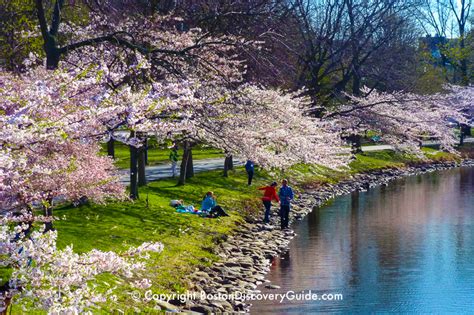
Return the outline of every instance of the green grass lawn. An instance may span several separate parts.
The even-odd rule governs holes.
[[[417,164],[423,162],[422,159],[410,154],[397,153],[397,152],[389,150],[385,150],[381,151],[378,151],[362,153],[357,155],[355,160],[350,163],[351,173],[359,173],[377,169],[390,168],[398,168],[403,167],[408,164]],[[448,161],[459,160],[459,157],[453,154],[436,150],[432,148],[424,147],[421,149],[427,158],[434,161]]]
[[[243,220],[246,211],[255,211],[260,208],[259,193],[256,186],[266,183],[269,179],[259,173],[256,174],[255,185],[248,187],[246,181],[246,174],[242,167],[230,172],[230,177],[224,178],[221,171],[212,171],[199,173],[184,186],[176,186],[176,180],[171,179],[152,182],[147,186],[140,189],[140,200],[133,202],[117,202],[104,205],[91,204],[76,208],[69,206],[57,209],[54,214],[62,219],[54,223],[58,233],[58,247],[64,247],[72,243],[76,252],[84,252],[93,249],[120,251],[132,245],[138,245],[144,242],[155,241],[161,242],[165,245],[163,253],[152,255],[146,271],[147,277],[154,282],[151,289],[155,293],[181,292],[185,290],[183,275],[190,273],[197,265],[209,265],[219,258],[213,251],[216,245],[227,235],[232,233]],[[198,207],[203,197],[209,189],[215,193],[218,202],[231,216],[216,219],[202,218],[196,215],[178,213],[169,204],[170,199],[182,199],[186,205],[194,205]],[[132,291],[128,284],[120,279],[105,277],[105,281],[118,285],[118,304],[107,306],[131,310],[135,307],[144,308],[142,304],[135,304],[129,300],[127,293]]]
[[[149,165],[157,165],[167,163],[169,162],[170,149],[163,146],[159,146],[155,141],[149,141],[148,159]],[[115,142],[115,164],[118,168],[125,169],[130,167],[130,152],[129,147],[119,142]],[[224,154],[220,150],[203,146],[195,146],[192,151],[193,153],[193,159],[198,160],[202,159],[217,158],[224,157]],[[103,154],[107,154],[107,144],[102,144],[102,150]],[[182,150],[178,150],[179,157],[182,158]]]
[[[360,153],[351,164],[351,168],[338,171],[313,165],[299,165],[284,173],[272,174],[257,170],[254,183],[251,187],[247,187],[245,170],[241,167],[231,171],[228,178],[224,178],[220,170],[198,173],[183,186],[176,186],[176,180],[169,179],[152,182],[147,186],[140,188],[140,200],[132,202],[113,202],[106,205],[91,204],[78,207],[66,206],[55,210],[54,215],[62,219],[53,223],[58,232],[58,245],[60,249],[72,243],[76,252],[85,252],[95,248],[106,251],[123,251],[131,245],[138,245],[144,242],[159,241],[166,246],[161,254],[153,254],[147,265],[145,273],[153,283],[152,292],[157,293],[183,292],[187,285],[182,277],[200,265],[209,265],[218,260],[215,250],[217,244],[235,231],[238,225],[242,224],[247,213],[264,212],[259,199],[261,193],[255,187],[286,177],[290,179],[290,184],[297,188],[330,182],[334,183],[354,173],[389,167],[402,167],[408,163],[420,162],[412,156],[396,153],[392,151]],[[186,205],[200,206],[200,202],[207,191],[214,191],[218,201],[231,216],[215,219],[202,218],[196,215],[178,213],[169,204],[170,199],[182,199]],[[127,292],[134,291],[125,280],[105,275],[96,282],[105,287],[105,282],[117,286],[118,301],[106,308],[133,311],[135,307],[142,309],[147,305],[137,304],[130,299]],[[452,155],[426,148],[425,153],[433,159],[452,159]]]
[[[304,188],[316,188],[322,184],[327,183],[335,183],[347,177],[352,174],[361,173],[379,169],[390,168],[401,168],[410,165],[421,163],[421,159],[409,154],[400,153],[390,150],[385,150],[381,151],[373,151],[361,153],[356,155],[354,160],[349,164],[349,168],[338,170],[328,168],[316,165],[298,165],[292,168],[286,176]],[[439,151],[431,148],[423,148],[422,150],[427,158],[436,161],[458,160],[460,158],[453,154]]]

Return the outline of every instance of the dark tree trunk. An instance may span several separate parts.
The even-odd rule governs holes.
[[[358,96],[360,95],[361,81],[358,66],[356,67],[355,65],[354,69],[355,67],[353,78],[352,87],[352,91],[353,95]]]
[[[107,143],[107,148],[108,156],[115,159],[115,145],[114,147],[115,140],[111,138],[110,138],[108,142]]]
[[[187,177],[188,178],[186,173],[187,173],[188,168],[189,156],[190,149],[189,148],[189,143],[190,142],[186,141],[183,144],[183,154],[181,163],[180,168],[180,173],[178,183],[180,185],[184,185],[186,181]]]
[[[61,55],[58,48],[57,47],[53,47],[51,48],[47,46],[51,46],[56,44],[45,44],[45,49],[47,57],[47,61],[46,65],[48,70],[54,70],[58,68]]]
[[[147,185],[146,172],[146,149],[143,145],[142,147],[138,149],[138,185],[139,187]]]
[[[228,171],[233,169],[233,160],[232,155],[226,155],[224,162],[224,172],[223,176],[226,177],[228,177]]]
[[[58,40],[57,39],[59,28],[61,21],[61,15],[65,0],[58,0],[55,2],[54,9],[51,20],[51,25],[48,30],[48,24],[42,0],[36,0],[36,11],[40,27],[41,33],[44,43],[44,49],[46,56],[46,61],[47,69],[53,70],[58,68],[62,52],[58,44]]]
[[[468,61],[466,57],[465,46],[466,48],[465,35],[465,25],[459,25],[460,37],[460,41],[461,57],[461,76],[461,81],[462,85],[468,86],[469,85],[468,66]]]
[[[464,144],[464,140],[466,136],[470,135],[470,126],[465,124],[460,124],[460,141],[459,145],[462,146]]]
[[[9,307],[11,307],[11,298],[12,299],[9,295],[5,294],[10,291],[11,287],[10,288],[9,282],[7,282],[1,286],[0,289],[0,295],[6,296],[3,299],[3,301],[4,305],[2,305],[4,309],[4,310],[0,312],[0,315],[7,315],[9,312],[11,315],[11,308],[9,310]]]
[[[186,174],[186,179],[189,179],[193,177],[194,175],[193,157],[192,152],[192,146],[193,145],[189,144],[188,149],[188,158]]]
[[[53,213],[52,204],[53,200],[51,199],[48,200],[48,205],[44,205],[43,208],[44,212],[44,216],[50,219],[52,219]],[[53,223],[52,221],[49,221],[45,223],[45,233],[49,231],[53,231],[54,230]]]
[[[148,137],[145,137],[144,142],[144,147],[145,153],[144,151],[145,161],[145,165],[149,165],[148,156],[148,148],[149,150],[148,143]]]
[[[58,68],[61,56],[61,51],[58,45],[57,38],[56,40],[56,36],[57,35],[47,34],[45,39],[44,37],[44,50],[46,54],[46,65],[48,70],[54,70]]]
[[[136,147],[129,145],[130,151],[130,198],[133,199],[137,199],[139,198],[138,189],[138,181],[137,183],[138,175],[138,150]],[[130,136],[132,137],[135,135],[133,131]]]
[[[228,158],[226,155],[224,162],[224,166],[223,177],[228,177]]]
[[[362,136],[353,134],[354,135],[349,136],[349,140],[351,143],[352,152],[353,154],[362,153],[361,142],[361,137]]]

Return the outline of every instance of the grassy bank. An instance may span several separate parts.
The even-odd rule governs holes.
[[[209,265],[218,260],[218,256],[214,251],[215,246],[242,224],[245,213],[235,209],[255,209],[259,204],[255,187],[248,187],[246,183],[246,172],[242,169],[237,169],[231,173],[229,178],[222,178],[222,171],[212,171],[199,173],[184,186],[176,186],[176,180],[170,179],[152,182],[146,187],[140,188],[140,200],[133,202],[119,202],[106,205],[89,205],[78,207],[65,207],[55,211],[55,215],[63,219],[54,223],[58,233],[58,246],[63,247],[72,243],[76,252],[84,252],[93,249],[121,251],[132,245],[139,245],[144,242],[157,241],[164,243],[164,250],[161,254],[153,255],[145,272],[153,283],[152,292],[157,293],[184,292],[186,287],[183,276],[199,265]],[[191,214],[179,214],[169,204],[170,199],[182,199],[186,205],[200,206],[201,198],[210,190],[214,192],[220,205],[229,210],[230,217],[210,219]],[[109,307],[131,310],[135,307],[143,308],[144,304],[138,304],[131,300],[126,292],[131,292],[133,289],[119,279],[104,277],[108,284],[119,282],[118,299],[117,304]],[[257,174],[254,185],[260,185],[269,180],[265,175]]]
[[[293,168],[287,175],[294,183],[303,188],[315,188],[326,183],[335,183],[353,174],[367,172],[379,169],[394,168],[402,168],[408,165],[412,165],[426,162],[418,157],[408,154],[399,153],[389,150],[375,151],[357,154],[354,159],[350,164],[350,168],[339,171],[315,165],[299,165]],[[459,160],[459,156],[429,148],[422,148],[423,152],[428,159],[432,161],[448,161]]]
[[[249,213],[261,213],[260,192],[255,188],[286,176],[295,188],[316,187],[325,183],[334,183],[355,173],[387,168],[398,168],[421,161],[413,156],[401,154],[390,151],[380,151],[361,154],[352,162],[349,169],[338,171],[316,166],[300,165],[285,173],[273,174],[257,170],[254,184],[249,188],[246,183],[246,174],[242,167],[230,172],[229,178],[222,177],[222,171],[212,171],[199,173],[184,186],[176,186],[176,180],[170,179],[152,182],[146,187],[140,188],[140,200],[133,202],[118,202],[105,205],[87,205],[76,208],[70,206],[55,210],[55,215],[62,219],[54,223],[58,233],[58,244],[61,248],[72,243],[76,252],[84,252],[93,249],[121,251],[132,245],[138,245],[144,242],[155,241],[161,242],[166,246],[162,253],[152,255],[144,272],[153,283],[151,290],[156,293],[184,292],[187,285],[183,277],[199,265],[209,265],[218,260],[218,256],[215,250],[217,244],[235,231]],[[170,199],[182,199],[186,205],[200,206],[200,202],[207,191],[212,191],[216,194],[218,202],[228,211],[230,217],[209,219],[190,214],[178,214],[169,204]],[[135,308],[142,309],[148,306],[131,300],[128,293],[133,290],[126,281],[110,276],[103,276],[97,283],[105,289],[110,285],[117,286],[118,298],[117,302],[111,302],[110,308],[132,311]],[[425,149],[425,154],[432,160],[454,160],[455,156],[430,149]]]

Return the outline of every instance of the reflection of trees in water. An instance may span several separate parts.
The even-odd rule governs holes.
[[[287,289],[298,290],[302,289],[343,291],[348,294],[338,307],[366,306],[372,303],[385,306],[380,309],[393,309],[411,302],[409,296],[416,292],[427,293],[446,288],[459,292],[457,284],[462,288],[470,288],[474,291],[474,195],[474,171],[470,169],[456,169],[398,180],[387,187],[378,187],[363,193],[355,193],[337,198],[332,205],[314,210],[296,229],[298,236],[284,260],[277,260],[269,279]],[[431,297],[420,295],[420,299]]]
[[[359,241],[358,234],[359,236],[358,217],[359,210],[360,202],[359,204],[360,195],[359,191],[351,193],[351,203],[350,226],[350,235],[349,233],[350,241],[350,260],[351,276],[349,282],[350,286],[354,286],[358,284],[359,280],[359,264],[358,249]]]
[[[310,239],[318,238],[317,237],[321,231],[320,230],[320,212],[325,210],[323,206],[323,208],[319,207],[314,207],[312,212],[308,214],[307,219],[307,224],[309,240]]]
[[[464,216],[457,216],[456,226],[459,227],[455,229],[456,253],[456,270],[461,272],[466,269],[465,262],[473,259],[474,255],[474,233],[471,229],[465,232],[464,225],[474,222],[474,173],[471,168],[464,167],[460,169],[459,175],[458,190],[464,195],[463,202],[459,207],[464,210]],[[473,282],[474,275],[471,278]]]

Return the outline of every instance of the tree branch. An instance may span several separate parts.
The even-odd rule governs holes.
[[[43,1],[41,0],[36,0],[36,4],[37,14],[39,20],[42,36],[45,42],[46,42],[47,39],[49,35],[47,23],[43,6]]]
[[[60,21],[61,23],[61,11],[63,7],[64,3],[64,0],[56,0],[56,3],[55,3],[53,15],[52,22],[50,30],[50,34],[53,36],[56,36],[58,32]]]
[[[62,55],[70,51],[86,46],[107,42],[112,44],[124,46],[130,49],[139,51],[141,53],[146,55],[155,52],[169,54],[180,55],[184,54],[184,51],[153,48],[153,49],[148,48],[138,45],[120,37],[117,35],[124,34],[129,35],[125,32],[115,32],[115,33],[107,35],[94,38],[88,39],[65,46],[59,49]]]

